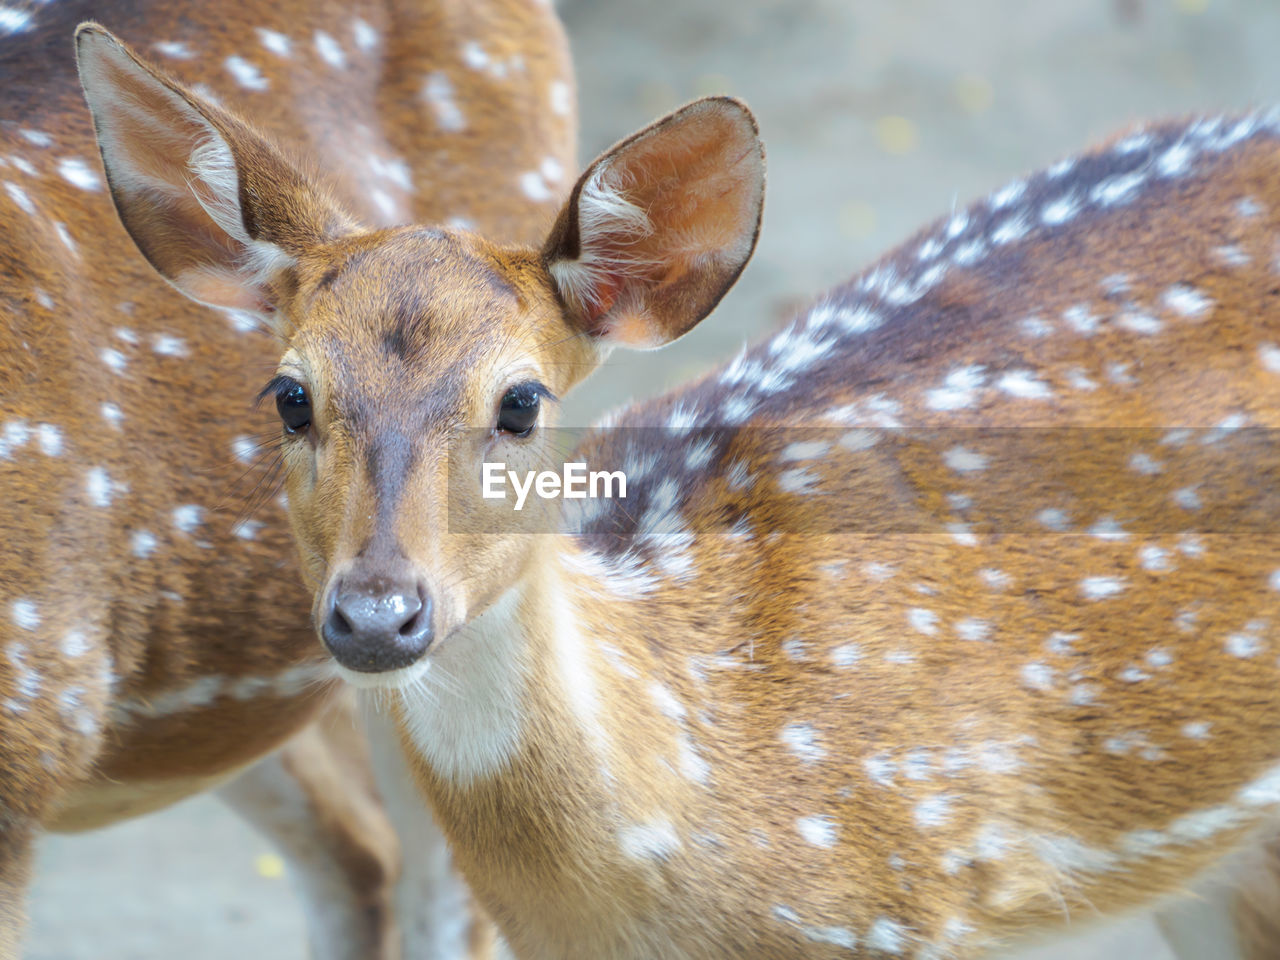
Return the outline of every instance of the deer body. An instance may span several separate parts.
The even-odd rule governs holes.
[[[139,261],[111,205],[69,45],[81,11],[54,5],[35,11],[0,40],[5,115],[0,120],[0,212],[4,219],[0,391],[0,747],[0,956],[14,956],[30,840],[40,829],[83,829],[144,812],[227,780],[280,745],[332,702],[336,687],[315,646],[281,507],[263,474],[272,449],[251,409],[262,375],[275,361],[273,341],[246,313],[193,306]],[[206,18],[172,5],[129,3],[99,12],[220,103],[239,106],[331,175],[335,192],[371,223],[450,218],[515,238],[540,235],[554,212],[557,175],[573,161],[572,96],[564,39],[550,11],[527,3],[386,3],[210,7]],[[349,813],[352,838],[334,840],[352,883],[388,888],[397,870],[395,846],[359,837],[358,816]],[[325,805],[343,806],[334,791],[356,787],[350,776],[334,778],[296,814],[325,820]],[[381,956],[391,945],[329,941],[324,955]],[[325,777],[298,777],[304,793]],[[382,826],[371,811],[370,836]]]
[[[1280,537],[1263,526],[1213,533],[1200,519],[1233,491],[1228,463],[1269,462],[1265,436],[1230,428],[1277,426],[1279,314],[1269,256],[1280,178],[1275,127],[1253,119],[1243,141],[1218,147],[1236,121],[1200,139],[1175,126],[1148,131],[1145,163],[1113,148],[1081,159],[1075,175],[1032,177],[1012,206],[1000,194],[922,235],[866,275],[833,292],[785,330],[694,386],[624,412],[570,458],[590,461],[611,447],[633,487],[577,536],[534,537],[525,577],[437,653],[421,686],[402,690],[397,713],[420,778],[465,874],[521,957],[970,956],[1175,895],[1230,851],[1276,829],[1280,798]],[[1077,429],[1078,486],[1044,486],[983,448],[980,427],[1061,428]],[[1149,168],[1178,148],[1195,155],[1195,170],[1162,182],[1156,173],[1116,208],[1086,199],[1097,183]],[[1073,223],[1055,228],[1043,211],[1063,197],[1079,197]],[[1005,224],[1024,221],[1029,237],[1006,251],[990,239]],[[1202,472],[1204,450],[1235,444],[1218,474]],[[1165,502],[1155,526],[1123,528]],[[927,514],[937,522],[900,534],[902,522]],[[935,264],[947,271],[929,290],[920,277]],[[972,266],[966,244],[988,251]]]
[[[692,104],[614,147],[583,172],[542,249],[502,246],[447,227],[377,230],[341,218],[282,165],[270,174],[278,190],[233,196],[206,179],[191,192],[260,226],[211,254],[185,233],[176,255],[154,252],[155,233],[175,224],[155,189],[117,192],[123,218],[154,265],[194,298],[248,303],[288,341],[267,390],[280,410],[290,516],[314,593],[317,633],[348,682],[388,691],[410,761],[468,880],[519,956],[531,958],[972,957],[1174,895],[1233,850],[1263,843],[1280,817],[1280,549],[1267,430],[1277,425],[1280,335],[1272,240],[1280,214],[1280,129],[1273,114],[1150,128],[1010,186],[936,226],[810,308],[779,334],[693,385],[619,414],[575,449],[571,459],[627,472],[628,498],[578,510],[544,500],[518,516],[480,494],[484,464],[557,461],[554,402],[617,346],[654,347],[679,337],[711,310],[751,255],[763,200],[763,156],[749,112],[715,97]],[[167,90],[165,79],[104,46],[96,108],[108,170],[139,166],[118,90]],[[248,178],[265,149],[230,118],[188,96],[152,111],[162,127],[193,117]],[[992,427],[1043,437],[1012,444]]]

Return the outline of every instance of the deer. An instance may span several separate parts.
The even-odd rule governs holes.
[[[772,335],[691,383],[609,415],[568,448],[557,431],[559,401],[618,348],[655,349],[681,337],[710,313],[747,264],[761,226],[765,165],[757,124],[745,104],[725,96],[694,101],[608,149],[582,171],[540,245],[512,244],[438,222],[388,227],[349,220],[257,136],[91,28],[81,28],[80,63],[114,200],[144,259],[196,301],[252,312],[278,332],[280,361],[261,389],[279,413],[284,488],[318,641],[345,682],[379,701],[397,728],[407,763],[473,893],[519,958],[980,958],[1058,937],[1127,913],[1165,908],[1220,877],[1243,885],[1238,938],[1249,957],[1276,956],[1280,814],[1280,545],[1268,432],[1280,424],[1280,304],[1273,239],[1280,222],[1280,117],[1274,111],[1146,125],[1015,182],[946,217],[809,305]],[[518,511],[491,479],[568,463],[623,473],[626,493],[575,504],[548,483]]]
[[[247,312],[197,306],[140,263],[109,196],[146,183],[115,181],[102,169],[72,56],[72,32],[84,13],[60,4],[0,14],[0,75],[5,92],[0,122],[0,343],[0,861],[0,958],[20,956],[33,844],[47,831],[83,831],[157,809],[202,790],[216,793],[279,846],[303,901],[312,956],[332,960],[483,958],[494,951],[492,928],[471,907],[436,826],[416,797],[390,728],[371,717],[373,742],[366,747],[355,707],[316,647],[282,503],[273,490],[275,414],[254,409],[260,377],[277,363],[274,335]],[[325,188],[367,222],[386,225],[426,218],[476,226],[514,240],[539,238],[553,220],[575,152],[573,77],[563,30],[550,7],[509,0],[382,0],[329,8],[289,0],[279,4],[114,4],[96,11],[199,91],[202,103],[241,109],[325,175]]]

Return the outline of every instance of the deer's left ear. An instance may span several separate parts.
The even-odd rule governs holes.
[[[595,161],[578,180],[543,250],[546,265],[575,325],[607,342],[641,349],[659,347],[689,331],[710,312],[737,279],[755,247],[763,205],[764,155],[753,116],[740,101],[719,97],[695,101],[614,147]]]

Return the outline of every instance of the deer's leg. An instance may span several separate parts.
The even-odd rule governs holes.
[[[445,839],[415,785],[403,756],[395,726],[387,716],[370,711],[366,715],[370,754],[383,800],[402,842],[403,868],[395,893],[396,913],[403,932],[403,955],[406,960],[482,960],[507,956],[498,948],[494,927],[479,913],[465,885],[453,869]]]
[[[348,703],[342,701],[278,752],[264,759],[218,791],[225,801],[276,844],[286,860],[305,906],[312,957],[316,960],[397,960],[401,957],[391,896],[399,870],[399,845],[393,829],[383,811],[368,762],[367,747]]]
[[[26,902],[35,832],[29,827],[5,821],[0,812],[0,960],[17,960],[26,917]]]

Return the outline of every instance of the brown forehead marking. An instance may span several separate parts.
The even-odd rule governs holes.
[[[501,320],[522,308],[523,300],[498,271],[497,265],[475,254],[465,238],[430,229],[416,228],[363,239],[336,267],[326,271],[314,288],[309,306],[313,321],[297,342],[302,349],[321,361],[329,381],[330,415],[346,424],[377,499],[377,517],[371,540],[363,549],[394,550],[393,519],[407,482],[422,457],[426,439],[467,426],[462,401],[478,355],[488,353],[508,335]]]

